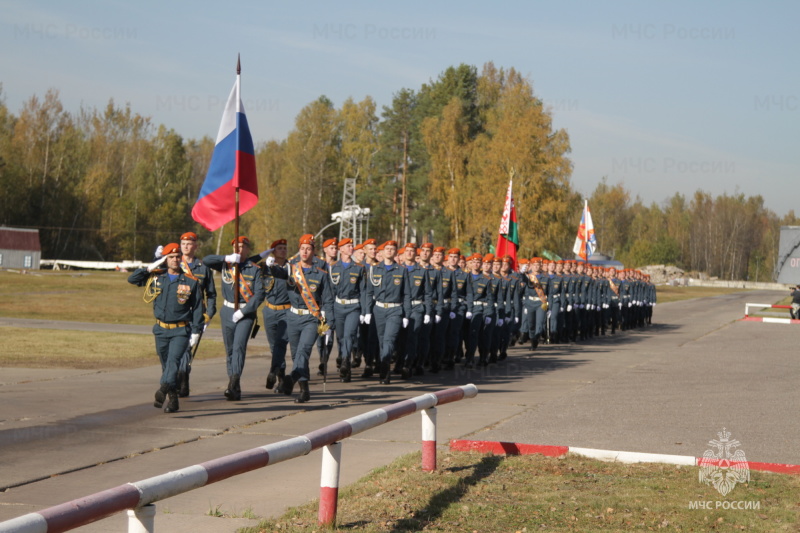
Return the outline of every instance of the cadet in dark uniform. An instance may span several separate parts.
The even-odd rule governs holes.
[[[427,269],[415,261],[416,255],[416,246],[412,243],[408,243],[404,249],[403,257],[406,274],[406,289],[409,293],[411,311],[408,317],[408,324],[405,328],[405,353],[399,353],[397,366],[403,379],[410,379],[420,357],[420,346],[428,347],[421,339],[425,336],[429,337],[430,333],[424,329],[432,324],[433,307],[432,288],[429,279],[429,273]]]
[[[378,358],[379,346],[377,332],[374,320],[370,321],[366,320],[360,326],[360,350],[363,355],[365,364],[365,368],[361,377],[366,378],[372,377],[374,367]],[[377,259],[377,247],[375,239],[370,238],[364,241],[361,248],[364,250],[365,258],[364,265],[367,272],[370,266],[378,265],[380,263]],[[361,362],[361,357],[357,356],[353,363],[353,367],[358,367]],[[371,305],[368,301],[368,307]]]
[[[395,262],[397,247],[397,241],[387,241],[383,246],[383,263],[368,268],[367,297],[368,311],[365,317],[365,323],[370,324],[374,313],[375,323],[379,345],[380,363],[380,381],[384,384],[390,383],[390,362],[400,330],[408,326],[411,312],[410,292],[406,286],[407,278],[405,269]]]
[[[226,352],[227,370],[230,379],[223,395],[230,401],[237,401],[241,399],[240,380],[245,362],[247,345],[257,318],[257,311],[264,298],[264,294],[260,267],[248,259],[251,253],[250,240],[245,236],[240,236],[237,241],[232,239],[233,253],[226,256],[214,255],[207,256],[203,259],[208,267],[221,273],[224,306],[221,310],[222,331]],[[234,287],[235,269],[239,271],[239,285]],[[238,294],[238,308],[234,305]]]
[[[339,375],[342,382],[351,382],[351,353],[356,345],[359,325],[363,320],[367,306],[365,302],[366,294],[366,273],[363,265],[353,260],[352,256],[354,248],[351,238],[346,238],[338,242],[338,250],[341,258],[329,267],[329,278],[334,299],[333,307],[336,327],[336,336],[339,342],[339,355],[337,360],[341,359]]]
[[[262,282],[265,293],[265,304],[262,310],[264,326],[272,355],[271,362],[265,385],[267,389],[282,392],[275,387],[281,385],[285,376],[287,347],[288,341],[287,316],[289,312],[290,305],[285,275],[275,275],[274,268],[285,269],[287,264],[287,243],[285,239],[279,239],[270,244],[271,256],[266,258],[262,271]]]
[[[436,300],[436,317],[432,335],[430,361],[430,373],[437,373],[440,369],[446,353],[447,337],[450,321],[456,319],[455,306],[452,295],[456,285],[454,271],[444,265],[445,247],[435,247],[431,259],[432,268],[437,272],[434,292]]]
[[[180,236],[180,244],[182,255],[181,268],[188,277],[197,279],[200,283],[204,306],[205,319],[206,325],[216,313],[216,292],[214,280],[211,271],[195,254],[197,247],[197,235],[193,232],[187,232]],[[189,377],[191,370],[191,349],[187,349],[180,362],[177,380],[179,397],[188,397],[190,393]]]
[[[471,319],[472,315],[471,301],[468,301],[468,293],[471,298],[471,286],[469,273],[458,267],[461,258],[460,249],[453,248],[448,251],[448,264],[446,268],[451,272],[451,307],[450,320],[448,325],[444,364],[444,369],[453,369],[456,362],[456,353],[462,338],[462,328],[468,312]],[[443,271],[443,279],[447,273]]]
[[[176,243],[171,243],[163,247],[163,257],[147,267],[135,270],[128,278],[129,283],[140,286],[145,286],[145,302],[152,301],[156,323],[153,328],[156,350],[159,356],[162,368],[160,387],[156,392],[154,406],[160,409],[168,396],[169,400],[163,411],[168,413],[177,412],[179,408],[177,385],[177,376],[180,359],[189,345],[193,346],[198,342],[204,322],[201,284],[199,280],[188,277],[180,268],[181,256],[180,246]],[[165,262],[166,270],[162,269]]]
[[[312,349],[316,340],[321,334],[329,337],[336,325],[333,307],[333,294],[331,289],[327,271],[314,265],[314,244],[313,235],[307,234],[300,238],[299,245],[298,261],[290,265],[287,282],[291,306],[287,321],[289,340],[292,351],[293,368],[290,375],[285,376],[282,389],[285,395],[291,395],[295,383],[299,384],[300,394],[294,402],[303,403],[310,400],[309,379],[310,379],[309,364]]]

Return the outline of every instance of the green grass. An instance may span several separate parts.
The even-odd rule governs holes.
[[[152,335],[108,333],[104,333],[70,330],[51,330],[2,327],[0,332],[3,336],[3,349],[0,353],[0,367],[47,368],[97,369],[108,369],[135,368],[159,363]],[[196,359],[206,359],[225,355],[223,343],[205,338],[201,343],[196,354]]]
[[[539,455],[506,457],[473,453],[448,452],[439,454],[439,471],[432,473],[421,472],[419,453],[403,457],[386,467],[379,468],[356,483],[340,491],[337,519],[337,531],[441,531],[445,532],[554,531],[644,531],[666,529],[673,531],[796,531],[800,504],[800,477],[751,471],[750,484],[737,486],[724,498],[714,488],[700,483],[697,468],[671,465],[607,463],[575,456],[552,458]],[[239,529],[240,533],[321,531],[317,521],[317,501],[290,510],[278,519],[262,521],[258,527]],[[716,509],[717,502],[750,502],[751,509]],[[712,509],[690,508],[691,502],[712,502]]]
[[[657,303],[665,303],[698,298],[711,297],[726,294],[741,292],[745,292],[745,290],[740,288],[704,287],[663,286],[657,286]]]

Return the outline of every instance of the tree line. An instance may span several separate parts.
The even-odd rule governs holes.
[[[464,64],[450,68],[417,89],[402,88],[380,110],[371,96],[359,101],[349,98],[338,108],[324,95],[301,108],[287,137],[256,146],[260,204],[241,217],[241,230],[263,248],[278,237],[293,240],[306,233],[315,233],[331,222],[330,215],[341,209],[345,178],[356,179],[358,204],[371,210],[369,237],[433,243],[486,253],[495,243],[508,181],[513,178],[522,256],[549,254],[570,258],[584,198],[571,184],[570,138],[565,130],[553,128],[551,111],[534,92],[532,81],[512,68],[504,70],[489,62],[481,68]],[[233,231],[232,223],[211,235],[192,220],[190,212],[205,176],[214,146],[212,138],[184,139],[175,131],[110,100],[104,109],[84,108],[72,114],[64,109],[55,88],[41,96],[33,95],[15,116],[0,98],[0,225],[39,228],[44,258],[101,260],[150,259],[155,245],[176,239],[183,231],[196,230],[201,237],[203,254],[226,250]],[[679,192],[661,204],[645,205],[620,183],[611,184],[604,176],[588,197],[600,250],[631,267],[667,263],[727,279],[772,280],[781,225],[799,223],[792,210],[781,218],[765,207],[762,196],[722,195],[715,197],[698,189],[691,197]],[[335,226],[323,236],[339,236]]]

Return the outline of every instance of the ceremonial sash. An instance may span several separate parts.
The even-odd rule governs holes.
[[[316,301],[308,286],[308,284],[305,278],[302,267],[295,265],[293,274],[293,278],[300,289],[301,296],[307,308],[311,314],[319,320],[322,320],[319,306]]]
[[[615,295],[619,296],[619,287],[612,281],[614,280],[609,279],[609,285],[611,289],[614,293]]]
[[[199,281],[198,279],[193,273],[191,269],[185,259],[186,258],[182,258],[180,264],[181,268],[186,276],[187,277],[194,280],[195,281]]]
[[[253,295],[252,290],[247,282],[244,278],[243,273],[240,273],[238,287],[239,285],[239,293],[245,301],[246,304]],[[229,269],[226,273],[229,279],[233,279],[234,275]],[[236,265],[233,266],[236,268]]]
[[[541,301],[542,301],[542,309],[546,311],[548,306],[547,299],[540,282],[535,274],[533,276],[533,287]]]

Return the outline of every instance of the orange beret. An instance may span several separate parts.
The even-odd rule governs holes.
[[[386,245],[386,243],[382,243],[376,247],[376,251],[382,251]]]
[[[476,252],[472,253],[467,259],[467,261],[474,261],[472,260],[482,261],[483,257],[480,253]]]
[[[362,246],[371,245],[376,245],[376,243],[375,239],[371,238],[366,240],[362,243]]]
[[[335,238],[330,238],[323,242],[323,248],[326,248],[332,245],[335,246],[337,245],[337,239]]]
[[[460,255],[460,249],[456,248],[451,248],[448,252],[447,251],[448,255]]]
[[[186,240],[197,241],[198,238],[196,233],[192,232],[187,232],[183,234],[182,234],[180,238],[181,241]]]
[[[176,243],[165,244],[162,250],[162,256],[166,256],[170,254],[181,253],[180,248],[180,246]]]
[[[414,243],[410,243],[410,242],[406,244],[404,248],[411,248],[416,250],[416,245]]]
[[[273,248],[273,249],[280,245],[286,245],[287,243],[286,239],[279,239],[271,243],[270,249],[271,248]]]
[[[341,247],[348,244],[352,244],[353,242],[351,238],[345,238],[338,242],[338,247]]]
[[[511,258],[509,255],[505,255],[501,258],[499,259],[503,262],[507,262],[509,263],[511,262]]]
[[[444,254],[446,250],[446,248],[442,246],[441,246],[433,249],[434,252],[438,252]]]
[[[484,256],[482,256],[482,261],[485,262],[493,262],[495,257],[494,254],[490,253],[489,253]]]
[[[428,242],[427,243],[423,243],[420,247],[421,248],[425,248],[429,249],[434,250],[434,247],[432,243]]]
[[[354,246],[354,251],[363,249],[364,245],[363,243]]]
[[[397,248],[398,244],[397,241],[391,240],[384,242],[381,247],[392,246],[396,248]]]
[[[299,239],[299,243],[300,245],[307,244],[314,246],[314,238],[313,234],[305,234]]]
[[[248,246],[251,244],[249,240],[246,236],[239,236],[238,239],[239,244],[240,243],[247,244]],[[236,237],[231,241],[231,245],[234,245],[237,241]]]
[[[466,261],[466,259],[464,255],[460,255],[460,260],[462,261]]]
[[[529,263],[528,259],[524,258],[520,258],[518,262],[521,264],[527,264]]]

